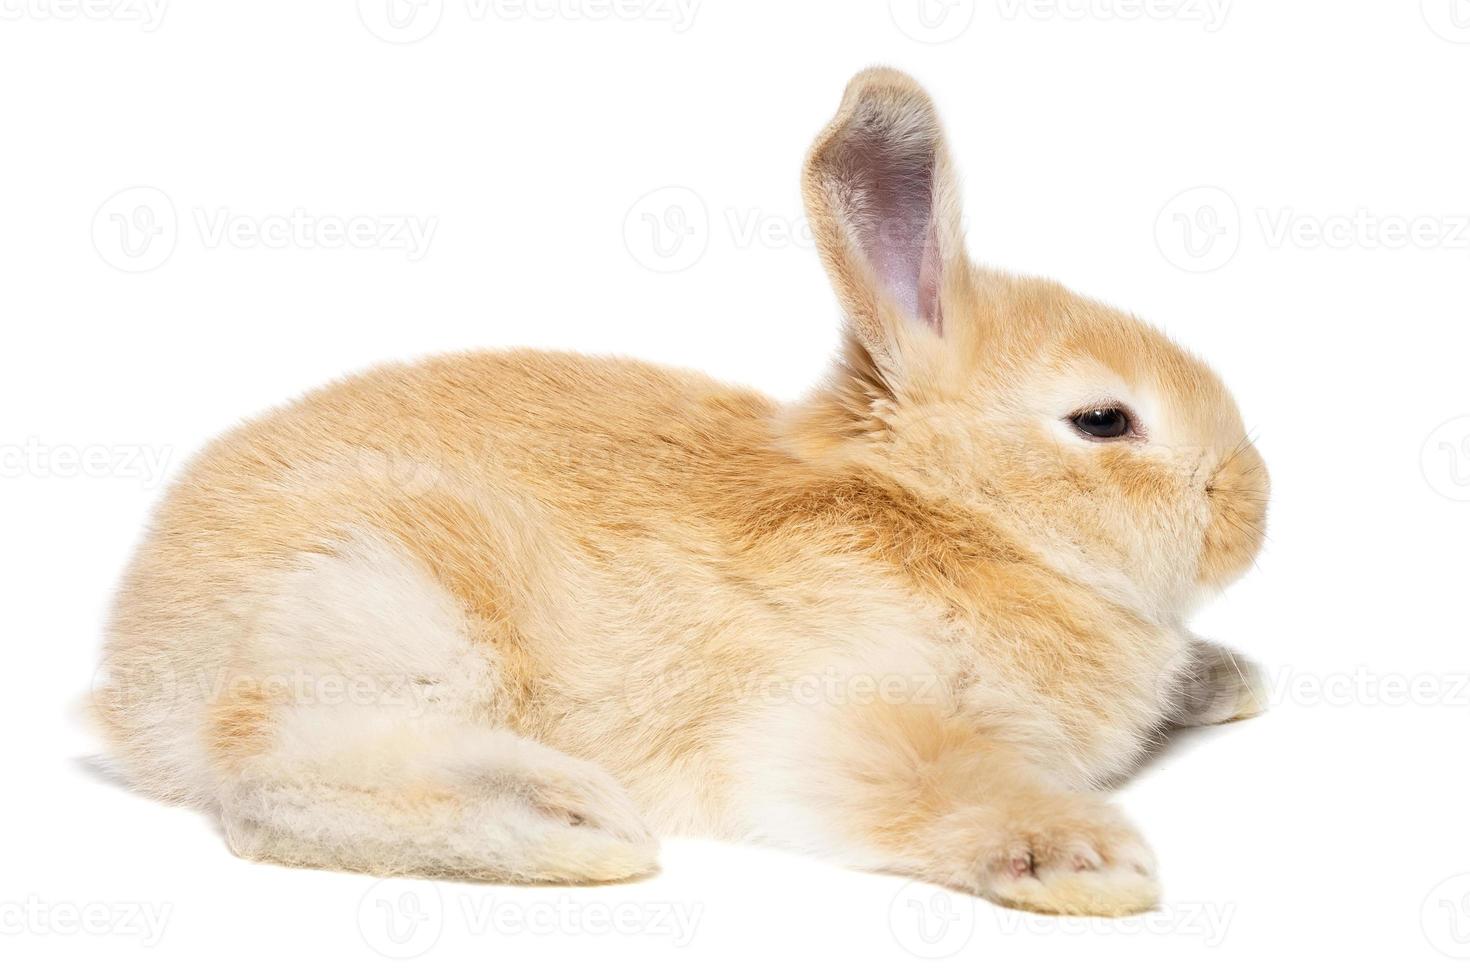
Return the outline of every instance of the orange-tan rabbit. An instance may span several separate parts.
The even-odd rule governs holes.
[[[1223,721],[1261,710],[1261,676],[1249,662],[1189,634],[1186,615],[1249,566],[1261,540],[1268,478],[1228,392],[1206,366],[1141,322],[1046,282],[977,268],[965,255],[955,176],[931,100],[908,76],[879,68],[859,73],[805,161],[805,206],[844,314],[845,343],[828,382],[792,406],[694,374],[613,359],[525,351],[453,355],[369,372],[318,391],[215,441],[169,492],[120,589],[94,707],[119,762],[139,789],[217,813],[233,851],[252,859],[354,870],[522,881],[603,882],[651,872],[660,833],[759,841],[941,883],[1020,907],[1061,913],[1126,914],[1153,907],[1159,891],[1149,848],[1098,790],[1133,765],[1162,726]]]

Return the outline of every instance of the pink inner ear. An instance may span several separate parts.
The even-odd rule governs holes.
[[[931,219],[925,239],[920,260],[918,288],[918,314],[939,333],[943,333],[941,302],[941,290],[942,272],[938,242],[937,228]]]
[[[858,204],[855,230],[860,248],[876,273],[884,294],[909,315],[941,331],[940,286],[943,273],[933,212],[934,156],[929,141],[915,140],[918,146],[906,147],[901,139],[871,131],[859,134],[846,145],[844,168]]]

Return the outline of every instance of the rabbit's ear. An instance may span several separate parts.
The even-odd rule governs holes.
[[[890,386],[902,380],[909,349],[946,334],[946,298],[955,282],[968,274],[959,215],[958,192],[939,120],[930,98],[912,78],[891,69],[877,68],[861,72],[849,83],[837,115],[817,139],[807,158],[804,176],[805,205],[822,258],[844,310],[849,331]]]

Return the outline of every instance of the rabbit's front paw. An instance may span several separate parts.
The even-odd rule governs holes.
[[[1171,681],[1170,722],[1185,727],[1219,724],[1249,718],[1263,713],[1267,709],[1269,690],[1267,680],[1261,668],[1243,656],[1223,646],[1205,640],[1196,640],[1188,647],[1188,663]]]
[[[1017,814],[1001,837],[1000,845],[982,864],[979,884],[981,893],[1002,904],[1035,912],[1075,915],[1120,916],[1145,912],[1155,907],[1160,896],[1153,855],[1136,831],[1107,803],[1088,797],[1066,797],[1047,800],[1031,812]]]

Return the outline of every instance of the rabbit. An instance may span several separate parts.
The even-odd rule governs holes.
[[[114,759],[140,792],[215,814],[230,849],[244,859],[370,873],[523,883],[606,883],[654,874],[660,836],[693,835],[792,849],[858,869],[908,876],[1030,911],[1125,916],[1157,906],[1157,864],[1142,837],[1105,796],[1167,728],[1250,717],[1266,703],[1260,669],[1187,630],[1189,612],[1247,570],[1263,542],[1268,473],[1228,391],[1204,364],[1140,321],[1043,281],[972,265],[964,249],[957,179],[932,99],[896,69],[859,72],[805,160],[802,191],[814,238],[841,307],[844,341],[829,376],[793,405],[687,372],[619,359],[530,351],[463,353],[371,370],[323,388],[218,438],[168,491],[119,588],[91,705]]]

